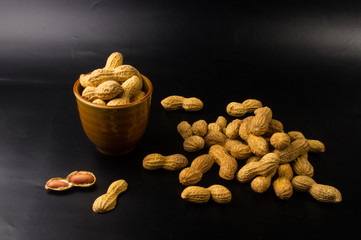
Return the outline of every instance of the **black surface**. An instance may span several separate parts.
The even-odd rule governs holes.
[[[206,1],[174,3],[166,1],[150,1],[143,3],[132,1],[2,1],[0,11],[0,239],[207,239],[282,239],[311,238],[328,239],[359,235],[359,196],[361,114],[360,51],[360,5],[330,2],[326,5],[316,3],[287,5],[257,2],[238,4],[234,1],[210,2]],[[142,160],[147,154],[156,152],[166,155],[182,152],[190,161],[207,150],[190,154],[182,150],[182,140],[176,130],[176,125],[183,120],[191,122],[202,119],[212,123],[220,115],[226,116],[225,107],[230,101],[241,101],[254,97],[273,109],[274,118],[282,121],[286,131],[300,130],[309,138],[319,139],[326,144],[326,153],[309,155],[309,159],[316,169],[314,178],[317,182],[337,187],[343,195],[343,202],[336,204],[317,203],[309,194],[295,192],[289,201],[279,200],[271,189],[261,195],[253,192],[249,185],[220,179],[217,164],[207,173],[198,185],[223,184],[232,191],[233,199],[229,205],[219,205],[213,202],[198,206],[184,201],[180,197],[183,188],[178,181],[178,172],[150,171],[142,169]],[[124,53],[126,63],[136,67],[153,82],[154,88],[149,124],[146,133],[133,152],[121,157],[109,157],[97,152],[82,130],[71,87],[79,75],[103,66],[108,55],[115,50]],[[92,171],[97,177],[96,185],[87,189],[74,188],[65,192],[49,192],[44,189],[45,182],[51,177],[64,177],[74,170]],[[91,209],[93,201],[106,190],[110,183],[118,179],[125,179],[129,184],[129,191],[119,196],[116,209],[106,214],[94,214]],[[193,113],[164,111],[160,104],[161,99],[172,94],[200,97],[205,105],[202,111]]]

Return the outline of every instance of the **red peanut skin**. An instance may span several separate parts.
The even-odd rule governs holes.
[[[52,180],[54,181],[50,181],[47,185],[47,187],[51,188],[55,188],[66,187],[68,186],[68,183],[62,181],[56,180]]]
[[[83,173],[85,174],[80,173],[75,175],[70,178],[70,182],[74,184],[86,184],[93,183],[94,181],[94,177],[90,174]]]

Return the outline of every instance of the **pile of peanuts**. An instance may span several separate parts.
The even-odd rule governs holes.
[[[142,90],[143,86],[143,80],[142,76],[137,69],[130,65],[123,65],[123,58],[122,54],[118,52],[114,52],[107,59],[105,67],[100,69],[95,70],[89,74],[81,74],[79,78],[80,84],[84,89],[81,94],[84,99],[98,105],[109,106],[118,106],[128,104],[142,99],[147,94]]]
[[[181,154],[166,156],[156,153],[147,155],[143,160],[143,168],[153,170],[161,168],[172,171],[181,170],[179,174],[179,180],[182,185],[188,186],[183,190],[181,197],[188,201],[196,203],[206,203],[210,198],[219,203],[227,203],[231,201],[231,192],[225,187],[217,184],[207,188],[195,186],[202,178],[203,174],[210,170],[215,162],[219,167],[219,175],[222,179],[231,180],[235,178],[242,183],[250,182],[251,188],[258,193],[262,193],[268,190],[272,184],[276,196],[283,200],[289,199],[293,195],[293,190],[305,192],[309,192],[314,199],[323,202],[336,203],[342,201],[342,196],[339,190],[331,186],[316,183],[312,178],[314,174],[314,168],[308,160],[308,154],[325,152],[325,146],[320,140],[308,139],[299,131],[293,131],[285,132],[282,122],[273,118],[272,110],[268,107],[263,105],[261,101],[254,99],[247,99],[241,103],[233,102],[229,103],[226,108],[228,115],[236,118],[228,123],[225,117],[219,116],[215,122],[209,124],[204,120],[197,121],[192,124],[186,121],[180,122],[177,127],[178,132],[184,140],[183,145],[185,152],[195,152],[208,147],[208,153],[196,157],[189,166],[187,158]],[[167,110],[174,110],[182,108],[188,111],[184,106],[184,102],[187,98],[176,96],[170,96],[161,101],[162,106]],[[194,112],[203,108],[203,103],[198,99],[193,101],[192,108]],[[241,119],[246,113],[251,115]]]

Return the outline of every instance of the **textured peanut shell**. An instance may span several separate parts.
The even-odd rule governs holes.
[[[290,180],[287,179],[283,177],[281,177],[274,180],[273,185],[274,190],[276,194],[280,199],[285,200],[289,199],[292,196],[293,192],[293,188],[291,183]]]
[[[236,119],[234,120],[228,124],[225,130],[225,135],[230,139],[236,139],[239,135],[239,128],[242,122],[242,120],[238,119]]]
[[[124,91],[123,87],[117,82],[112,80],[110,80],[102,83],[95,89],[94,93],[97,99],[98,98],[104,100],[109,100],[123,93]]]
[[[227,140],[224,146],[229,153],[235,158],[238,160],[246,159],[252,155],[252,152],[249,146],[245,144],[238,140]]]
[[[104,194],[98,197],[94,202],[92,208],[94,212],[98,213],[102,213],[110,211],[114,209],[117,203],[117,198],[119,195],[127,190],[128,186],[127,182],[124,180],[118,180],[114,182],[109,186],[107,193]]]
[[[299,131],[289,131],[288,134],[290,137],[292,141],[299,139],[305,139],[305,136]]]
[[[211,197],[214,202],[221,204],[226,204],[230,202],[232,198],[232,195],[230,191],[225,187],[221,185],[216,184],[209,187],[208,188],[210,191]]]
[[[137,69],[130,65],[120,65],[114,69],[115,76],[115,80],[119,82],[119,83],[123,83],[127,80],[133,76],[138,76],[140,79],[140,75]]]
[[[270,137],[275,133],[279,132],[283,132],[284,130],[283,123],[278,120],[274,119],[273,118],[270,122],[267,130],[266,133],[263,134],[263,136]]]
[[[291,180],[293,177],[293,171],[291,165],[288,163],[284,163],[286,164],[279,164],[278,168],[277,169],[278,177],[282,177],[286,179]]]
[[[96,87],[89,86],[85,88],[82,92],[82,97],[87,100],[89,101],[93,101],[98,98],[97,97],[95,94]]]
[[[182,108],[187,111],[193,112],[201,110],[203,107],[203,103],[200,99],[193,97],[184,99],[182,104]]]
[[[146,156],[143,160],[143,168],[147,169],[148,170],[154,170],[162,168],[169,171],[175,171],[184,168],[187,164],[188,166],[188,161],[186,157],[184,155],[180,154],[175,154],[167,156],[163,156],[163,155],[157,153],[153,153]]]
[[[114,98],[112,99],[105,104],[108,106],[117,106],[124,105],[125,103],[123,98]]]
[[[213,157],[216,163],[220,166],[219,175],[222,178],[227,180],[231,180],[234,178],[234,174],[236,173],[238,165],[236,159],[235,159],[230,155],[228,153],[225,148],[219,145],[213,145],[209,150],[209,155]]]
[[[142,89],[143,85],[143,80],[137,76],[133,76],[128,79],[121,85],[124,90],[123,94],[122,94],[120,99],[119,99],[118,103],[120,103],[119,105],[129,104],[131,101],[130,99],[139,91]]]
[[[243,121],[240,126],[239,129],[239,136],[245,141],[247,141],[250,134],[250,130],[249,126],[250,124],[250,120],[243,120]]]
[[[215,123],[219,125],[222,129],[226,127],[227,126],[227,122],[226,118],[222,116],[218,116],[218,117]]]
[[[202,204],[208,202],[211,196],[210,194],[210,190],[206,188],[198,186],[188,186],[190,187],[185,188],[181,194],[181,198],[185,200],[193,203]]]
[[[204,120],[199,120],[197,121],[192,124],[192,131],[194,135],[197,135],[202,137],[205,136],[208,130],[208,125],[206,121]]]
[[[309,147],[309,152],[317,153],[321,152],[325,152],[325,146],[322,142],[318,140],[308,139],[309,144],[310,148]]]
[[[342,196],[339,190],[336,188],[328,185],[318,184],[310,177],[306,176],[302,176],[301,175],[294,177],[292,180],[292,184],[295,190],[304,192],[309,191],[312,196],[317,200],[323,202],[334,203],[341,202],[342,200]]]
[[[191,125],[186,121],[184,121],[180,122],[177,126],[177,130],[180,135],[181,135],[184,140],[193,135],[193,133]]]
[[[222,132],[222,128],[219,124],[215,123],[211,123],[209,124],[208,125],[208,132],[211,131],[213,131]]]
[[[315,184],[313,185],[312,185],[309,191],[313,198],[314,198],[319,201],[323,202],[332,203],[337,203],[342,201],[342,196],[340,192],[337,188],[327,185],[319,184]]]
[[[194,159],[191,164],[191,167],[194,168],[198,169],[200,172],[204,173],[210,170],[214,163],[214,158],[208,154],[203,154]]]
[[[106,64],[104,68],[105,69],[114,69],[119,66],[123,64],[123,55],[121,53],[117,52],[113,52],[107,59]]]
[[[247,141],[251,151],[256,155],[261,157],[268,153],[269,149],[268,143],[267,142],[264,138],[260,136],[256,136],[252,134],[251,133],[248,137]]]
[[[179,180],[182,185],[193,185],[197,183],[201,180],[203,175],[201,171],[196,168],[191,167],[187,167],[182,170],[179,175]]]
[[[260,161],[262,157],[261,157],[254,155],[250,157],[246,160],[246,164],[252,162],[256,162]]]
[[[161,101],[161,105],[162,105],[164,109],[169,110],[176,110],[181,108],[184,100],[185,98],[181,96],[174,95],[172,96],[167,97]]]
[[[301,175],[298,175],[293,178],[291,182],[295,190],[303,192],[308,191],[311,187],[313,185],[317,183],[310,177]]]
[[[291,140],[288,134],[283,132],[277,132],[272,135],[270,139],[270,143],[273,147],[277,149],[282,150],[286,148],[291,144]]]
[[[95,99],[92,103],[104,106],[108,104],[103,100],[99,99]]]
[[[271,178],[267,176],[256,176],[251,182],[251,186],[252,190],[258,193],[262,193],[269,189],[269,188],[271,184]]]
[[[231,116],[235,117],[239,117],[243,116],[248,112],[246,107],[241,103],[235,102],[230,102],[226,107],[226,112]]]
[[[227,138],[223,133],[216,131],[208,131],[208,132],[204,137],[204,139],[206,147],[210,147],[217,144],[222,146],[226,143],[227,139]]]
[[[276,167],[274,170],[270,172],[266,175],[262,176],[256,176],[251,182],[251,186],[252,190],[258,193],[262,193],[269,189],[269,188],[271,184],[272,177],[274,176],[277,171]]]
[[[204,155],[199,156],[193,160],[190,167],[186,168],[185,168],[180,172],[179,176],[179,180],[181,184],[186,185],[193,185],[199,182],[201,179],[204,173],[210,170],[210,169],[213,165],[214,161],[213,157],[207,154],[202,154]]]
[[[84,88],[88,86],[91,86],[96,87],[100,84],[106,81],[111,80],[118,81],[116,82],[122,83],[126,80],[133,76],[138,74],[138,71],[133,67],[129,65],[122,65],[114,69],[97,69],[92,72],[92,73],[85,75],[83,74],[79,77],[80,83]]]
[[[147,93],[141,90],[140,90],[136,92],[135,92],[133,96],[130,98],[130,102],[134,102],[139,100],[143,98],[146,94]]]
[[[195,135],[193,135],[184,140],[183,145],[185,151],[190,152],[195,152],[204,148],[205,143],[203,138],[199,136]]]
[[[240,182],[247,182],[249,181],[256,176],[260,175],[261,176],[266,176],[270,174],[276,169],[277,169],[279,162],[279,158],[276,154],[272,153],[269,153],[264,156],[263,156],[261,160],[257,162],[251,162],[243,166],[238,172],[236,176],[237,176],[237,180]]]
[[[309,144],[307,139],[297,139],[293,141],[290,146],[283,150],[274,149],[276,150],[272,151],[278,155],[280,159],[280,163],[286,163],[290,162],[294,160],[299,156],[308,152],[309,148]]]
[[[249,126],[250,128],[250,133],[254,135],[259,136],[265,134],[268,129],[270,121],[272,120],[272,112],[270,108],[266,107],[262,107],[255,110],[255,116],[251,121]]]
[[[256,99],[248,99],[242,102],[242,103],[245,108],[246,108],[248,113],[253,113],[256,109],[261,108],[263,107],[262,102]]]
[[[304,154],[299,156],[292,162],[292,166],[294,171],[297,175],[306,175],[304,176],[312,177],[314,173],[314,168],[310,162],[308,160],[308,154],[306,153]]]

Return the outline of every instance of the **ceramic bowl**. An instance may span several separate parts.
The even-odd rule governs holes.
[[[136,144],[142,137],[146,129],[148,123],[151,101],[151,97],[153,89],[151,81],[146,77],[142,75],[143,81],[143,90],[147,94],[142,98],[129,104],[118,106],[101,106],[88,101],[81,97],[81,93],[84,89],[80,84],[79,79],[75,82],[73,89],[82,126],[85,133],[90,140],[96,147],[101,152],[108,155],[120,155],[128,153],[135,148]]]

